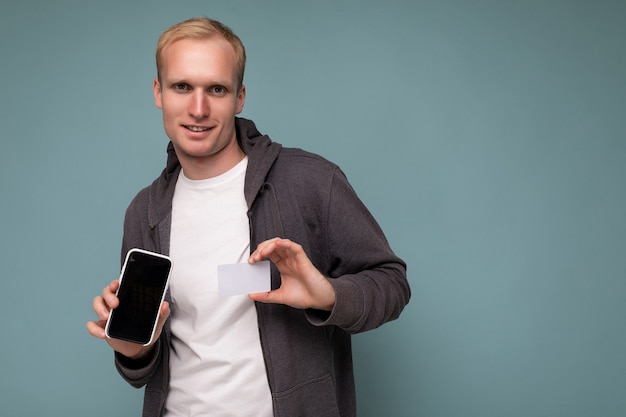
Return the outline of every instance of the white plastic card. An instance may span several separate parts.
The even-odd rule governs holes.
[[[271,283],[270,262],[266,260],[253,264],[245,263],[218,265],[218,291],[220,296],[229,296],[247,294],[262,292],[267,292],[271,290]]]

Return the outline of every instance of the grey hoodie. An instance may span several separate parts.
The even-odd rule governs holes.
[[[339,168],[321,157],[298,149],[284,148],[258,132],[252,120],[236,118],[237,141],[249,158],[244,190],[250,224],[252,252],[261,241],[279,236],[301,244],[314,265],[328,278],[336,291],[336,302],[332,311],[300,310],[282,305],[256,303],[261,343],[272,397],[275,416],[292,417],[356,416],[356,405],[350,335],[375,328],[398,317],[411,296],[404,262],[393,253],[381,229],[356,194]],[[125,219],[122,258],[130,248],[136,247],[168,254],[171,218],[172,200],[180,166],[170,142],[166,168],[152,184],[138,193],[127,210]],[[169,383],[169,323],[167,323],[152,356],[139,363],[116,354],[116,367],[125,380],[138,389],[146,384],[143,417],[162,416]],[[280,274],[272,264],[272,288],[280,287]]]

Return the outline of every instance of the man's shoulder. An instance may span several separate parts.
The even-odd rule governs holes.
[[[171,206],[171,200],[175,187],[177,177],[178,179],[179,168],[172,173],[167,174],[165,170],[148,185],[140,189],[131,201],[127,209],[127,213],[131,212],[140,213],[147,213],[150,209],[153,214],[160,218]]]
[[[151,185],[149,185],[139,190],[132,199],[129,204],[127,210],[128,211],[136,210],[140,208],[146,208],[148,204],[149,198],[150,189]]]
[[[283,147],[271,169],[267,178],[272,183],[276,186],[287,189],[294,195],[312,195],[321,192],[326,193],[331,188],[332,184],[338,177],[343,178],[343,173],[337,165],[318,154],[296,148]]]
[[[339,167],[338,166],[321,155],[298,148],[283,147],[279,154],[276,162],[282,166],[302,169],[306,168],[311,169],[321,169],[324,171],[333,170]]]

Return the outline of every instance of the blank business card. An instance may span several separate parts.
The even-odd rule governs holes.
[[[222,296],[230,296],[271,291],[271,285],[270,262],[266,260],[253,264],[244,263],[234,264],[218,265],[218,293]]]

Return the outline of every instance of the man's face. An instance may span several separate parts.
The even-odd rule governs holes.
[[[217,37],[205,40],[197,40],[185,39],[176,41],[165,48],[161,55],[161,79],[154,80],[154,94],[156,106],[162,110],[164,129],[172,142],[186,175],[192,179],[202,179],[224,173],[242,159],[243,153],[237,144],[234,121],[236,115],[242,111],[245,99],[245,87],[238,88],[236,72],[236,55],[233,48],[227,41]]]

